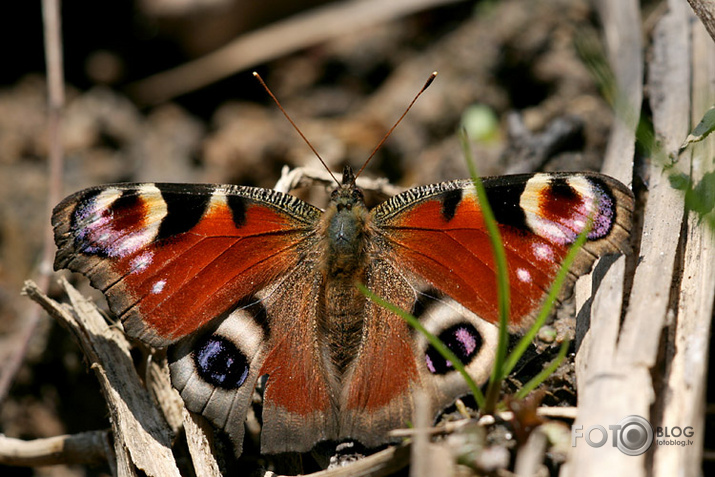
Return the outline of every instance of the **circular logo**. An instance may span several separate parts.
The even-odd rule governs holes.
[[[637,456],[642,454],[648,450],[653,442],[653,430],[648,420],[638,415],[632,415],[623,419],[619,422],[620,428],[617,444],[618,449],[625,454],[631,456]]]

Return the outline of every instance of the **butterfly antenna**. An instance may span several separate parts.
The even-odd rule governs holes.
[[[356,179],[363,171],[367,165],[395,129],[406,115],[424,91],[432,84],[438,73],[433,71],[423,86],[400,117],[377,145],[358,172],[355,175],[354,183]]]
[[[339,185],[341,184],[331,171],[327,164],[322,158],[317,151],[291,118],[282,106],[276,97],[272,92],[258,73],[254,71],[253,76],[255,77],[277,105],[279,109],[308,146],[326,169],[334,181]]]

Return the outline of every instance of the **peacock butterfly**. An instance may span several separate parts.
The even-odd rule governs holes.
[[[259,380],[266,377],[263,398],[261,448],[263,453],[305,452],[321,441],[355,440],[370,448],[390,442],[389,431],[411,422],[415,391],[424,391],[434,415],[469,390],[454,368],[398,316],[370,301],[354,287],[357,280],[402,309],[412,310],[425,296],[436,296],[446,307],[423,310],[419,319],[461,358],[476,381],[485,381],[493,355],[498,311],[495,269],[491,248],[472,180],[460,180],[417,187],[397,195],[369,210],[351,168],[346,167],[325,211],[290,195],[267,189],[233,185],[147,183],[101,185],[72,194],[54,208],[52,220],[58,252],[53,267],[82,273],[102,292],[129,335],[155,347],[169,347],[171,378],[190,410],[204,415],[231,438],[237,455],[241,453],[246,416]],[[496,217],[507,254],[511,292],[511,329],[523,329],[538,310],[567,250],[591,218],[593,227],[570,272],[571,281],[589,269],[596,257],[626,248],[634,202],[631,191],[618,181],[598,173],[543,173],[484,178],[483,182]]]

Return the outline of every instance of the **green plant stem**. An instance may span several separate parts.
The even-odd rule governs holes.
[[[570,342],[567,338],[562,343],[557,357],[544,369],[519,389],[515,396],[518,399],[523,399],[534,389],[539,385],[553,373],[563,361],[568,351]]]
[[[507,355],[508,337],[508,320],[510,313],[510,292],[508,271],[505,251],[496,220],[488,201],[487,195],[477,171],[472,155],[466,132],[463,128],[460,132],[460,138],[472,180],[474,184],[485,225],[487,229],[492,247],[497,273],[499,321],[499,330],[497,350],[494,364],[487,391],[485,405],[481,408],[483,413],[490,414],[494,412],[500,395],[501,383],[505,376],[504,369],[504,363]]]
[[[549,316],[564,283],[571,266],[576,258],[580,250],[586,244],[591,227],[591,220],[589,220],[586,227],[578,236],[576,240],[571,246],[550,288],[547,296],[534,323],[522,337],[509,355],[504,366],[504,372],[507,376],[514,368]]]
[[[383,299],[375,294],[361,283],[357,283],[356,285],[360,291],[375,303],[391,311],[404,319],[410,325],[423,335],[424,335],[430,344],[447,360],[452,363],[453,368],[460,373],[470,389],[475,398],[480,409],[484,407],[485,403],[485,398],[481,390],[468,373],[464,365],[458,357],[436,336],[427,330],[419,321],[416,317]]]

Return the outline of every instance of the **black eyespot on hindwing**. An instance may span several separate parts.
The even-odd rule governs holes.
[[[481,334],[474,326],[468,323],[458,323],[448,328],[439,334],[439,338],[456,356],[464,365],[468,365],[477,355],[482,347],[483,341]],[[445,374],[454,370],[453,364],[444,358],[435,348],[430,345],[425,352],[425,358],[428,370],[434,374]]]
[[[219,335],[212,334],[196,343],[193,354],[196,371],[202,379],[214,386],[225,389],[237,389],[243,385],[249,374],[249,365],[246,357],[233,343]]]

